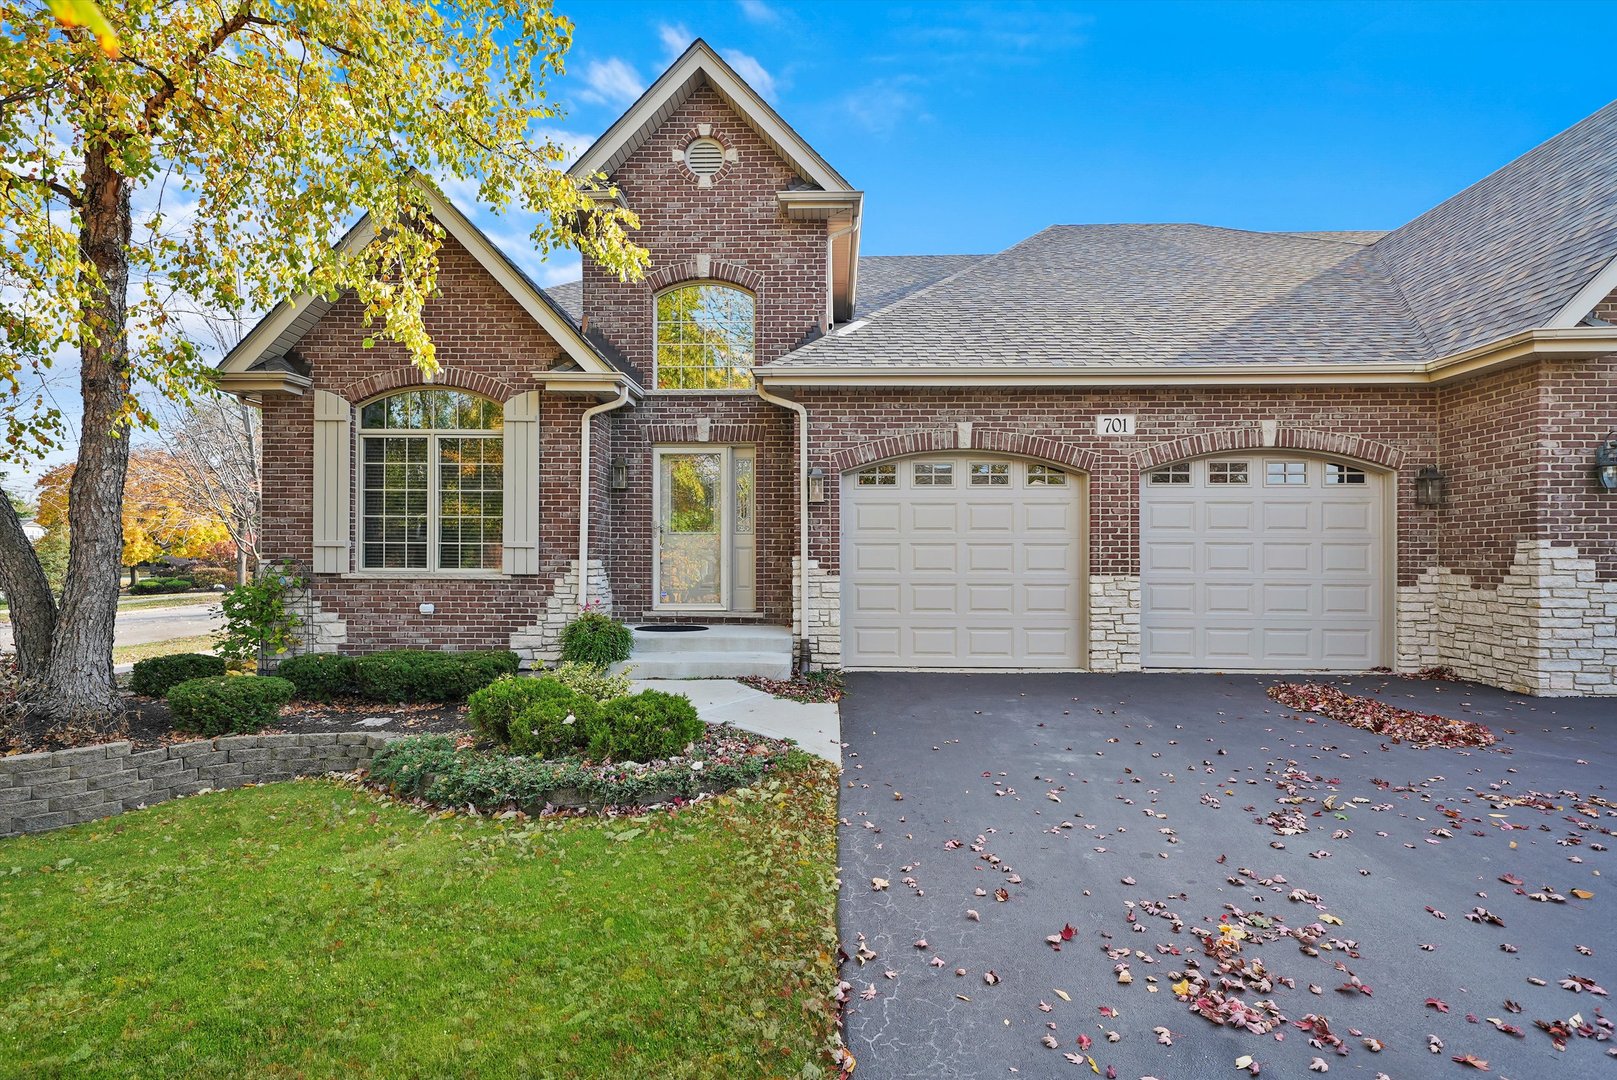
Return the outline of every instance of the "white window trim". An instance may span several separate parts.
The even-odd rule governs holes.
[[[442,545],[438,446],[440,438],[498,438],[502,445],[502,471],[510,467],[504,456],[504,429],[360,428],[356,470],[358,497],[358,511],[355,517],[357,570],[344,576],[358,578],[476,578],[497,579],[513,576],[495,568],[445,568],[440,565]],[[428,565],[424,567],[366,567],[364,533],[368,494],[364,474],[366,463],[364,442],[370,438],[422,437],[429,442],[427,498]],[[500,517],[502,546],[504,539],[504,512]]]
[[[704,286],[712,286],[736,291],[751,299],[753,306],[753,360],[757,362],[757,335],[758,298],[756,293],[732,282],[708,278],[698,278],[677,282],[653,294],[651,308],[652,336],[651,340],[652,350],[649,394],[679,396],[714,394],[756,395],[756,380],[749,371],[747,385],[715,388],[666,388],[660,386],[659,354],[660,338],[659,302],[662,296],[681,289]]]

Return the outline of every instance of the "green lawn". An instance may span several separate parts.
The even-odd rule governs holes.
[[[757,790],[678,812],[633,819],[508,822],[427,815],[333,781],[301,781],[199,796],[44,836],[0,840],[0,1076],[374,1077],[717,1077],[822,1075],[831,1027],[828,996],[834,985],[835,773],[828,764],[801,762]]]

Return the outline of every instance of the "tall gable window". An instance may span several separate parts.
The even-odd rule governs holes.
[[[361,409],[361,568],[369,570],[458,571],[500,569],[502,559],[504,449],[502,409],[497,403],[460,391],[417,388],[374,401]]]
[[[753,363],[755,335],[755,299],[750,293],[735,287],[711,282],[677,286],[658,295],[656,306],[656,384],[659,389],[692,390],[749,389],[754,385],[750,369]]]

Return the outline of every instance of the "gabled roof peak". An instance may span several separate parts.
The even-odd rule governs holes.
[[[569,167],[569,174],[582,181],[598,174],[612,175],[699,86],[709,85],[723,101],[808,182],[827,192],[853,192],[852,186],[827,162],[702,38],[696,38],[680,57]]]

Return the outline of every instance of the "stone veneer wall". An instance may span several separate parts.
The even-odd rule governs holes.
[[[1141,666],[1141,585],[1138,576],[1090,576],[1089,584],[1089,669],[1096,671],[1138,671]]]
[[[551,594],[547,599],[543,617],[537,624],[519,629],[510,635],[510,648],[518,654],[523,670],[531,670],[560,660],[561,632],[579,613],[579,564],[575,558],[565,574],[554,579]],[[614,601],[610,582],[602,560],[590,559],[587,563],[589,601],[605,613],[612,614]]]
[[[1437,664],[1451,667],[1462,678],[1544,696],[1617,695],[1617,581],[1599,581],[1595,561],[1580,557],[1578,549],[1538,540],[1518,542],[1514,561],[1496,586],[1476,587],[1471,576],[1440,567],[1426,571],[1415,585],[1399,589],[1399,667],[1406,672]]]
[[[125,742],[0,758],[0,837],[38,832],[98,819],[201,791],[325,774],[350,772],[367,767],[377,751],[396,735],[363,732],[232,736],[175,744],[138,752]]]
[[[822,569],[817,559],[809,559],[808,564],[808,640],[810,669],[821,670],[840,666],[842,653],[840,618],[841,608],[840,575]],[[799,638],[803,615],[802,577],[799,571],[801,560],[795,555],[792,560],[792,632]]]

